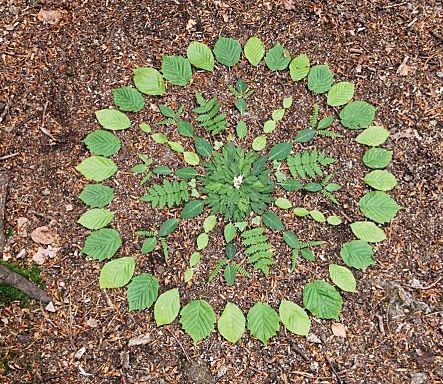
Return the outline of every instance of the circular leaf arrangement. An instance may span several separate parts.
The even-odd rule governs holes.
[[[195,93],[196,107],[192,109],[198,129],[182,117],[185,107],[175,110],[167,105],[160,105],[159,110],[164,118],[158,124],[174,127],[181,136],[192,139],[195,148],[187,148],[179,141],[171,141],[165,133],[153,133],[150,124],[138,123],[139,128],[159,144],[165,145],[178,154],[186,165],[173,171],[166,165],[153,166],[153,160],[139,153],[140,162],[131,171],[141,177],[140,185],[149,184],[141,200],[157,210],[182,206],[180,217],[167,219],[156,231],[141,230],[136,233],[143,238],[141,253],[147,254],[160,247],[167,262],[170,257],[168,238],[182,222],[210,212],[204,220],[202,231],[196,238],[196,248],[189,258],[189,266],[183,275],[186,282],[192,279],[210,241],[209,235],[220,221],[224,223],[225,256],[219,259],[209,275],[209,283],[221,275],[227,285],[234,285],[237,278],[250,278],[253,273],[268,275],[276,263],[270,235],[279,235],[292,250],[292,271],[296,268],[300,257],[310,261],[315,259],[314,249],[325,242],[318,240],[300,240],[295,232],[286,228],[279,215],[269,208],[273,205],[286,215],[291,212],[298,217],[308,217],[320,223],[339,226],[343,223],[341,217],[294,206],[291,200],[280,195],[290,192],[318,193],[335,204],[340,204],[335,194],[341,187],[326,170],[336,160],[317,150],[300,150],[302,144],[310,142],[317,136],[335,139],[344,137],[331,129],[335,119],[335,111],[320,117],[318,103],[314,104],[308,127],[298,131],[293,140],[277,143],[267,150],[267,135],[276,130],[293,102],[291,96],[283,97],[281,107],[272,111],[270,119],[263,122],[263,133],[253,139],[251,148],[243,148],[239,144],[249,133],[243,117],[248,111],[247,99],[255,91],[241,79],[228,87],[234,98],[240,118],[235,128],[236,138],[227,132],[229,125],[221,103],[216,97],[207,98],[200,92]],[[164,292],[155,276],[147,272],[134,276],[137,261],[131,256],[119,257],[105,263],[101,270],[99,282],[101,288],[116,288],[127,286],[126,296],[129,310],[146,310],[152,306],[157,327],[179,320],[182,327],[195,343],[209,336],[217,325],[218,332],[232,344],[241,339],[246,329],[265,345],[278,332],[281,322],[289,332],[299,335],[308,335],[311,323],[307,311],[318,318],[339,320],[344,301],[339,291],[356,292],[357,283],[351,268],[363,270],[375,263],[373,244],[387,239],[382,226],[394,219],[400,207],[387,193],[397,185],[396,177],[385,170],[392,158],[392,151],[380,147],[389,137],[389,130],[373,124],[377,109],[366,101],[354,100],[354,84],[345,81],[334,83],[334,74],[327,64],[312,65],[305,53],[294,57],[279,42],[267,51],[259,37],[253,36],[244,44],[244,55],[253,67],[265,64],[270,71],[288,71],[292,80],[303,84],[316,95],[326,94],[326,104],[334,108],[342,107],[338,114],[342,126],[351,130],[364,130],[355,138],[359,144],[369,147],[363,155],[363,163],[372,170],[362,179],[372,190],[360,197],[359,208],[365,219],[350,224],[350,229],[356,238],[341,245],[340,255],[344,265],[330,264],[328,270],[331,283],[317,278],[303,287],[303,303],[297,304],[282,296],[278,310],[264,302],[256,302],[245,315],[235,303],[227,302],[222,313],[217,316],[208,302],[202,299],[181,303],[179,290],[175,287]],[[114,89],[113,96],[116,107],[97,111],[95,116],[102,128],[87,135],[84,142],[91,154],[76,167],[77,171],[93,183],[86,185],[78,197],[90,208],[80,216],[78,223],[91,231],[86,239],[82,252],[92,259],[102,262],[114,257],[123,244],[118,230],[108,227],[114,219],[114,213],[106,208],[114,198],[114,189],[99,183],[114,176],[118,169],[111,157],[120,151],[122,143],[114,131],[129,129],[132,124],[125,112],[139,112],[146,106],[143,94],[155,97],[166,94],[166,82],[178,86],[187,86],[192,80],[192,68],[212,72],[216,67],[215,62],[231,68],[241,60],[242,48],[238,41],[229,37],[220,37],[212,50],[202,42],[191,42],[187,49],[187,57],[164,55],[161,70],[145,67],[134,69],[134,87],[128,86]],[[196,133],[203,132],[214,137],[214,144]],[[162,183],[151,183],[153,175],[163,177]],[[279,198],[273,195],[279,189]]]

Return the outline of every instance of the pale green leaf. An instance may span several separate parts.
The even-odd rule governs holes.
[[[389,150],[382,148],[369,148],[363,156],[363,163],[368,167],[374,169],[382,169],[388,166],[392,159],[393,152]]]
[[[352,273],[348,268],[334,264],[329,264],[329,272],[332,282],[344,291],[349,292],[356,292],[356,281]]]
[[[279,307],[279,315],[282,322],[285,327],[291,332],[295,334],[305,336],[309,334],[311,323],[309,317],[302,307],[290,301],[286,300],[282,300]]]
[[[111,156],[115,154],[120,150],[121,146],[121,142],[119,138],[115,135],[110,132],[103,130],[95,130],[87,135],[83,141],[87,147],[90,152],[96,155],[107,157]]]
[[[82,252],[87,255],[93,259],[100,261],[107,259],[112,258],[121,246],[122,242],[120,235],[115,229],[104,228],[97,231],[92,232],[86,239]]]
[[[196,241],[198,250],[202,250],[206,248],[209,242],[209,237],[207,233],[202,233],[200,234],[199,234]]]
[[[172,323],[179,314],[180,306],[180,297],[179,292],[177,288],[173,288],[161,294],[158,298],[154,306],[154,316],[157,326],[159,326]]]
[[[199,165],[200,161],[199,157],[196,152],[185,151],[183,154],[185,162],[193,166]]]
[[[211,215],[204,219],[203,227],[205,232],[208,233],[214,229],[217,223],[217,220],[215,215]]]
[[[230,243],[235,238],[236,234],[236,227],[231,223],[229,223],[225,226],[224,231],[224,235],[226,243]]]
[[[158,290],[159,284],[157,279],[151,274],[143,273],[139,275],[134,277],[130,283],[127,288],[126,296],[129,306],[129,311],[149,309],[158,297]]]
[[[382,126],[370,126],[359,134],[355,139],[358,143],[373,147],[378,146],[384,143],[390,135],[390,132]]]
[[[281,209],[282,209],[286,210],[291,208],[292,206],[292,205],[291,201],[286,198],[285,198],[280,197],[275,200],[274,204]]]
[[[93,181],[100,182],[110,177],[117,171],[117,167],[115,163],[111,160],[107,158],[100,156],[92,156],[85,159],[77,166],[76,165],[76,170],[88,179]]]
[[[261,151],[262,150],[266,147],[267,139],[265,135],[261,135],[259,136],[258,136],[253,140],[252,145],[253,150],[257,151]]]
[[[129,119],[125,114],[120,111],[113,109],[103,109],[95,112],[96,117],[100,125],[106,129],[113,130],[123,130],[128,128],[132,125]]]
[[[134,69],[134,74],[133,78],[136,88],[141,92],[150,95],[163,95],[165,92],[165,86],[163,78],[161,74],[157,70],[153,68],[142,67]]]
[[[274,120],[268,120],[266,121],[265,122],[263,128],[264,133],[270,133],[274,131],[276,127],[277,122]]]
[[[200,42],[193,41],[189,45],[187,49],[187,56],[191,64],[197,68],[212,72],[214,68],[214,58],[212,52],[209,47],[205,44]]]
[[[107,205],[111,202],[114,197],[113,189],[111,187],[100,184],[89,184],[84,187],[78,198],[84,203],[92,208],[101,208]]]
[[[351,229],[355,236],[359,239],[363,240],[367,242],[381,242],[386,240],[386,236],[382,229],[378,227],[375,223],[368,221],[359,221],[351,224]]]
[[[291,79],[294,81],[298,81],[304,78],[308,75],[310,68],[310,62],[308,56],[304,54],[300,54],[293,59],[290,64],[289,67]]]
[[[350,82],[342,81],[334,84],[328,92],[327,99],[327,104],[331,106],[340,106],[345,104],[349,102],[352,98],[354,94],[354,84]]]
[[[303,287],[303,304],[312,314],[321,319],[334,319],[338,320],[342,309],[343,301],[339,293],[333,286],[322,280],[314,280]]]
[[[239,340],[240,340],[245,330],[245,318],[242,312],[238,306],[230,302],[228,302],[225,307],[219,320],[218,321],[218,330],[221,335],[227,340],[234,344]]]
[[[180,316],[180,322],[185,332],[193,339],[194,343],[197,343],[210,335],[214,328],[214,324],[216,320],[214,311],[208,303],[204,300],[193,300],[186,305],[181,311]]]
[[[99,284],[100,288],[117,288],[122,287],[128,283],[131,279],[133,275],[135,268],[136,263],[134,257],[123,257],[107,262],[102,268],[100,274],[99,280]]]
[[[104,227],[108,225],[112,221],[114,217],[114,213],[108,209],[100,208],[93,208],[83,213],[80,217],[77,222],[88,229],[94,230],[95,229],[99,229]]]
[[[366,175],[364,178],[364,182],[373,188],[379,190],[384,191],[388,191],[393,189],[397,184],[397,180],[393,174],[387,171],[383,170],[374,170]]]
[[[244,52],[247,59],[253,66],[258,66],[258,65],[263,58],[263,57],[265,53],[265,47],[263,43],[258,37],[255,36],[251,36],[247,41],[244,47]]]
[[[193,252],[191,256],[190,257],[190,266],[191,268],[196,266],[200,262],[201,258],[201,253],[199,252]]]

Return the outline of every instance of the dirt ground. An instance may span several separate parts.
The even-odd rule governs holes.
[[[0,382],[5,383],[409,383],[443,383],[443,214],[443,104],[443,7],[439,1],[195,1],[100,1],[96,0],[66,1],[4,0],[0,2],[0,50],[0,168],[12,171],[5,227],[14,229],[2,257],[26,265],[37,249],[28,232],[45,224],[57,230],[57,254],[42,265],[42,274],[57,311],[51,313],[35,303],[24,309],[18,304],[0,308]],[[93,111],[112,105],[112,88],[131,83],[132,69],[143,65],[160,67],[162,54],[184,54],[191,40],[203,41],[212,46],[219,34],[235,37],[243,44],[252,35],[259,35],[269,48],[278,40],[294,55],[305,52],[315,64],[327,62],[338,78],[356,83],[356,96],[378,106],[377,121],[392,131],[387,146],[395,152],[390,168],[400,182],[392,194],[403,208],[387,229],[388,241],[377,247],[377,264],[364,272],[357,272],[358,294],[343,294],[345,304],[341,320],[347,330],[347,338],[334,337],[330,321],[313,320],[312,335],[308,339],[288,334],[283,327],[265,348],[248,334],[234,347],[216,334],[195,346],[176,321],[170,326],[155,329],[151,311],[128,313],[123,290],[101,291],[98,286],[99,263],[86,260],[80,253],[86,231],[75,223],[84,206],[76,197],[86,182],[73,169],[88,153],[80,140],[96,126]],[[218,228],[192,284],[182,283],[187,257],[204,219],[182,226],[170,239],[173,261],[167,266],[159,253],[149,257],[140,255],[140,241],[133,236],[137,228],[155,229],[166,218],[179,213],[179,209],[157,213],[137,200],[144,190],[129,171],[140,151],[173,168],[181,163],[168,151],[133,129],[119,134],[125,144],[115,160],[121,169],[112,184],[117,196],[110,208],[117,213],[114,222],[125,240],[121,253],[137,256],[138,270],[156,273],[163,289],[179,286],[183,302],[204,297],[219,314],[227,300],[235,301],[246,312],[256,300],[265,300],[276,308],[282,296],[300,302],[302,285],[316,277],[327,277],[327,264],[338,260],[339,245],[353,237],[349,230],[316,225],[308,221],[285,217],[285,224],[307,239],[328,240],[316,263],[302,263],[293,275],[277,267],[268,278],[256,275],[252,280],[241,279],[234,287],[227,287],[220,281],[207,285],[207,273],[223,252],[222,230]],[[302,84],[291,83],[287,72],[272,76],[263,66],[256,71],[244,61],[231,71],[221,67],[212,75],[195,72],[192,85],[184,90],[174,86],[163,99],[146,98],[149,107],[135,119],[154,123],[160,116],[149,108],[150,103],[192,106],[196,89],[219,96],[226,108],[232,108],[232,98],[225,87],[241,76],[257,90],[249,102],[252,134],[288,94],[296,100],[289,116],[270,142],[286,139],[305,126],[313,100]],[[334,170],[344,190],[337,195],[343,203],[336,213],[346,215],[348,223],[358,217],[357,201],[363,192],[361,155],[363,151],[350,140],[356,134],[337,127],[349,139],[332,143],[322,138],[314,144],[341,160]],[[328,212],[332,206],[324,200],[293,194],[295,203]],[[41,9],[59,11],[60,20],[51,25],[36,17]],[[286,264],[289,251],[280,239],[275,239],[279,265]],[[144,345],[128,346],[129,339],[146,334]],[[27,218],[27,237],[18,229],[19,218]]]

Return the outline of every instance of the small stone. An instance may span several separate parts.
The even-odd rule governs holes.
[[[76,360],[80,360],[82,356],[83,356],[86,351],[86,348],[84,347],[82,347],[75,353],[74,357]]]
[[[227,370],[227,367],[226,366],[222,366],[218,369],[217,374],[217,378],[221,378],[222,377],[226,374]]]
[[[72,204],[68,204],[65,206],[65,210],[68,212],[72,211],[73,210],[73,206]]]
[[[412,374],[411,375],[411,384],[424,384],[429,382],[428,377],[426,373],[414,373]]]
[[[311,362],[310,367],[311,372],[315,374],[317,374],[319,370],[319,363],[315,361],[313,362]]]
[[[48,196],[50,195],[50,190],[47,188],[45,188],[42,192],[43,195]]]
[[[319,337],[315,334],[314,333],[310,333],[307,337],[307,341],[313,343],[317,344],[321,344],[321,341]]]
[[[443,72],[437,71],[439,72],[436,72],[437,77],[442,78],[443,78]]]

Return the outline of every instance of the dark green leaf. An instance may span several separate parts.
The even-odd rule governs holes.
[[[183,168],[178,168],[175,173],[176,175],[177,176],[184,179],[191,179],[197,176],[198,174],[198,172],[194,169],[196,168],[189,167],[185,167]]]
[[[126,294],[129,306],[129,311],[138,310],[149,309],[158,297],[158,290],[159,284],[157,279],[152,275],[147,273],[143,273],[139,275],[134,277],[131,282],[128,286]]]
[[[227,285],[230,286],[234,285],[236,278],[236,272],[234,266],[230,264],[228,264],[225,268],[224,273],[224,277]]]
[[[281,71],[286,69],[291,61],[291,57],[289,51],[283,48],[280,43],[276,43],[273,48],[270,49],[266,54],[265,58],[265,62],[269,69],[273,71]]]
[[[242,51],[240,43],[236,39],[220,36],[216,43],[214,47],[213,52],[217,61],[222,64],[226,66],[231,67],[238,63],[240,59],[241,51]]]
[[[292,149],[292,143],[288,142],[283,142],[273,146],[270,150],[268,157],[268,161],[279,160],[277,161],[285,160],[290,153]]]
[[[121,87],[113,91],[113,98],[114,104],[118,106],[122,111],[138,112],[143,109],[145,104],[144,99],[141,93],[137,89],[130,87]]]
[[[283,231],[285,228],[278,215],[270,211],[266,211],[262,216],[263,224],[267,227],[271,229],[279,231]]]
[[[115,154],[120,150],[121,146],[121,142],[119,138],[114,134],[104,130],[97,130],[88,134],[83,141],[87,147],[90,152],[96,155],[107,157],[111,156]]]
[[[303,143],[311,141],[314,137],[316,133],[317,132],[313,129],[309,128],[305,129],[304,129],[298,132],[294,139],[297,143]]]
[[[321,65],[316,65],[312,67],[308,75],[308,89],[312,91],[317,94],[323,93],[328,91],[331,87],[333,83],[333,74],[329,69],[328,65],[325,64]]]
[[[162,225],[158,233],[160,237],[164,237],[170,235],[177,227],[179,223],[179,219],[167,219]]]
[[[169,167],[165,166],[156,166],[158,167],[154,167],[152,170],[153,173],[159,175],[169,175],[173,172],[172,171]]]
[[[152,237],[145,239],[142,245],[141,252],[142,254],[146,254],[152,252],[156,247],[158,242],[157,239],[158,238]]]
[[[181,119],[177,121],[177,129],[179,133],[179,134],[185,137],[193,137],[194,135],[194,129],[191,123],[182,119]]]
[[[204,200],[192,200],[185,204],[185,205],[182,211],[181,216],[183,219],[188,219],[193,218],[199,215],[203,212],[204,208],[205,202]]]
[[[212,153],[213,149],[212,146],[205,138],[201,137],[196,137],[194,143],[196,150],[201,156],[206,157],[210,157]]]

